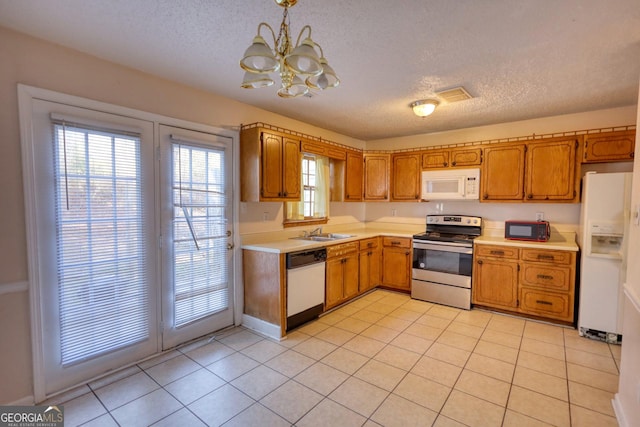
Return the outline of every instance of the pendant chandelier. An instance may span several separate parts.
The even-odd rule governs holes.
[[[265,22],[261,22],[251,45],[245,52],[240,64],[241,68],[246,70],[241,87],[250,89],[270,86],[275,83],[270,74],[278,71],[281,81],[281,87],[277,92],[280,97],[289,98],[305,95],[312,89],[322,90],[338,86],[339,80],[325,58],[321,47],[311,39],[311,29],[310,25],[305,25],[300,32],[295,47],[291,42],[288,10],[297,3],[297,0],[273,0],[280,6],[284,8],[283,17],[277,39],[272,27]],[[273,49],[260,34],[261,29],[267,27],[273,37]],[[307,36],[300,42],[305,31]],[[315,49],[319,49],[320,57]]]

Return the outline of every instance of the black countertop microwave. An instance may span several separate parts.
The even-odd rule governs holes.
[[[548,241],[550,236],[550,226],[548,221],[527,221],[509,220],[505,222],[505,239],[518,240],[544,242]]]

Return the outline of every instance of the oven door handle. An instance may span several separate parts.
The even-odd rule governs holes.
[[[473,254],[473,248],[466,244],[462,243],[449,242],[445,243],[435,242],[426,243],[418,242],[414,240],[413,245],[413,249],[419,249],[439,251],[446,252],[450,252],[466,254]]]

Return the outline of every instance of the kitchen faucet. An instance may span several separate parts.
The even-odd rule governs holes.
[[[307,235],[312,236],[317,235],[322,233],[322,226],[320,226],[308,233],[310,234]]]

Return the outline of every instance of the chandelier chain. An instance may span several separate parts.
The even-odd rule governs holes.
[[[275,47],[276,53],[280,54],[283,57],[287,55],[290,51],[291,42],[289,33],[290,23],[288,11],[288,7],[284,7],[283,18],[280,27],[279,33],[277,38],[275,42]]]

